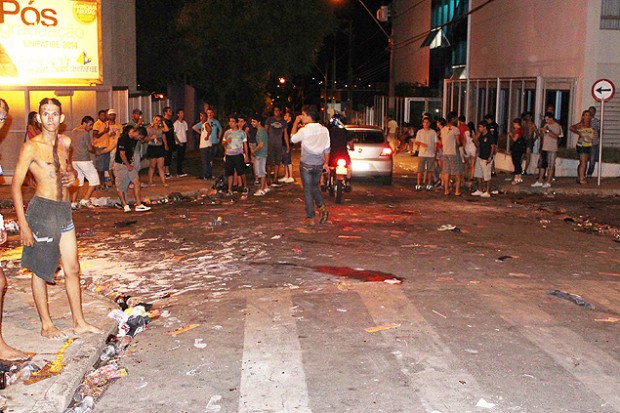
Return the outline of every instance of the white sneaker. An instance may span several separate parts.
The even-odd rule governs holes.
[[[287,182],[287,179],[289,178],[283,177],[279,179],[278,178],[278,182],[283,183]]]
[[[535,182],[535,183],[530,186],[534,188],[539,187],[543,187],[543,183],[542,183],[538,181]]]
[[[549,183],[544,183],[542,186],[542,188],[550,188],[551,186],[551,184]]]
[[[80,208],[79,204],[75,202],[72,202],[71,204],[71,208],[72,210],[76,210]]]
[[[422,188],[422,186],[420,185],[416,185],[415,187],[416,191],[420,191]]]
[[[488,192],[485,192],[481,194],[480,197],[483,198],[490,198],[491,196],[492,195]]]
[[[474,191],[476,192],[471,193],[472,196],[482,196],[483,194],[483,192],[479,190]]]
[[[152,208],[143,204],[140,204],[135,207],[135,211],[140,212],[152,210],[150,209]]]
[[[123,209],[125,213],[131,212],[131,209],[129,205],[124,205]]]
[[[263,190],[266,194],[267,193],[271,191],[271,189],[272,188],[267,187]]]
[[[282,187],[282,184],[272,183],[270,186],[274,188],[277,188]]]
[[[290,178],[285,178],[287,179],[283,182],[288,183],[294,183],[295,181],[296,180],[292,177],[288,177]]]
[[[267,193],[265,191],[258,189],[260,190],[258,190],[252,195],[257,196],[263,196]]]

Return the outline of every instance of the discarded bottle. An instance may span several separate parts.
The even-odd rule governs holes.
[[[0,244],[2,244],[6,242],[7,238],[7,231],[5,225],[3,216],[0,213]]]
[[[38,371],[41,369],[33,363],[31,362],[25,362],[21,367],[21,368],[17,374],[17,379],[23,380],[24,381],[28,380],[33,372]]]
[[[100,356],[100,360],[103,361],[107,361],[114,357],[116,353],[116,349],[114,345],[110,344],[105,347]]]
[[[77,407],[82,409],[82,412],[87,412],[91,411],[94,407],[95,403],[94,402],[94,398],[91,396],[86,396],[78,405]]]

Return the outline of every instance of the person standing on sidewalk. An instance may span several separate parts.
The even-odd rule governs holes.
[[[471,194],[474,196],[479,196],[483,198],[490,198],[492,193],[490,193],[492,174],[492,165],[497,145],[494,134],[489,129],[489,124],[485,121],[481,121],[478,126],[478,132],[476,140],[478,149],[478,155],[476,161],[474,176],[478,181],[477,190]],[[482,190],[484,185],[484,191]]]
[[[322,125],[318,123],[319,113],[315,106],[305,106],[302,110],[302,114],[296,117],[292,130],[292,136],[291,140],[293,144],[301,142],[300,172],[304,193],[306,216],[305,225],[315,225],[315,203],[320,213],[319,223],[323,224],[327,222],[329,214],[321,194],[319,187],[320,178],[323,170],[329,170],[328,166],[330,150],[330,138],[329,131]]]
[[[174,124],[172,120],[173,114],[172,108],[168,106],[163,108],[162,122],[167,126],[167,130],[164,131],[164,138],[166,141],[167,145],[165,149],[164,163],[165,177],[167,178],[171,178],[171,173],[170,168],[172,164],[172,158],[176,148],[175,139]]]
[[[463,166],[458,149],[462,144],[462,138],[457,123],[457,116],[455,112],[448,114],[448,122],[439,132],[443,154],[443,161],[441,173],[441,178],[444,189],[444,195],[450,195],[450,177],[455,176],[455,196],[461,196],[461,180],[463,172]]]
[[[135,209],[136,212],[142,212],[152,209],[142,203],[141,194],[141,188],[139,176],[139,170],[133,165],[133,158],[136,142],[143,139],[148,134],[144,127],[135,128],[131,125],[127,125],[122,136],[120,137],[115,158],[114,172],[116,189],[122,205],[124,212],[132,212],[127,200],[127,191],[130,183],[133,183],[133,190],[136,204]]]
[[[535,187],[550,188],[553,179],[555,167],[555,163],[558,147],[558,139],[562,132],[560,124],[556,122],[551,112],[547,112],[545,115],[545,124],[540,128],[540,132],[542,135],[542,145],[538,164],[539,170],[538,180],[530,187]],[[545,172],[547,175],[546,182],[542,183],[545,179]]]
[[[199,134],[199,148],[202,167],[200,176],[196,179],[212,179],[212,148],[213,144],[211,138],[212,130],[210,125],[207,121],[207,115],[204,111],[199,114],[200,121],[192,126],[192,130]]]
[[[14,174],[12,185],[12,194],[20,231],[21,241],[24,246],[22,254],[22,266],[34,273],[31,279],[34,300],[42,324],[41,335],[48,338],[63,338],[66,334],[55,326],[50,316],[47,288],[47,283],[53,283],[56,270],[61,261],[65,276],[65,287],[72,315],[73,332],[77,334],[88,333],[101,333],[100,329],[86,322],[83,314],[80,283],[80,268],[75,230],[72,218],[69,189],[76,179],[76,173],[71,164],[70,138],[59,134],[59,128],[64,119],[60,102],[54,98],[44,98],[40,103],[37,117],[42,126],[42,133],[22,146]],[[32,173],[37,183],[35,195],[29,202],[27,211],[24,211],[24,201],[21,187],[29,169]]]
[[[72,209],[77,209],[81,207],[93,207],[90,199],[96,187],[100,185],[99,176],[91,158],[91,153],[94,154],[95,150],[92,144],[91,132],[93,128],[94,120],[91,116],[85,116],[82,120],[80,127],[73,129],[71,138],[72,156],[72,167],[76,170],[79,183],[77,188],[73,191],[72,198]],[[84,184],[84,179],[88,180],[88,188],[82,200],[78,203],[77,199],[79,194],[80,189]]]
[[[258,115],[254,115],[251,120],[251,124],[256,130],[256,145],[250,146],[250,150],[253,156],[256,179],[259,179],[259,188],[254,194],[254,196],[263,196],[267,193],[266,178],[266,166],[267,154],[268,136],[263,125],[263,119]]]
[[[511,140],[511,144],[510,148],[512,161],[514,169],[514,180],[512,181],[512,185],[516,185],[523,182],[522,177],[522,159],[526,149],[524,134],[520,118],[515,118],[513,121],[513,132],[509,132],[509,136]]]
[[[3,309],[4,298],[8,287],[8,282],[1,266],[0,267],[0,359],[8,361],[21,361],[28,360],[29,356],[25,353],[8,345],[5,341],[1,333]],[[4,126],[9,112],[9,107],[7,103],[4,99],[0,98],[0,130]],[[1,239],[0,244],[4,243],[6,239]]]
[[[265,122],[265,127],[267,131],[269,139],[267,165],[267,181],[271,180],[271,187],[278,187],[282,186],[278,181],[279,171],[282,160],[283,148],[289,151],[290,145],[287,129],[287,123],[282,116],[282,112],[280,107],[276,106],[274,108],[273,116],[269,117]]]
[[[184,119],[184,110],[180,108],[177,112],[177,119],[174,124],[174,130],[176,149],[176,171],[178,176],[182,177],[186,176],[183,169],[183,164],[185,157],[186,148],[187,142],[187,135],[188,127],[187,123]]]
[[[583,110],[580,122],[570,127],[570,131],[578,135],[578,140],[576,146],[576,150],[579,156],[578,173],[578,178],[577,182],[582,185],[588,184],[585,177],[586,173],[587,165],[591,158],[591,153],[595,132],[591,125],[592,113],[588,110]]]
[[[233,196],[233,182],[235,174],[242,177],[243,183],[243,192],[246,196],[248,192],[247,183],[245,179],[245,159],[247,159],[247,137],[245,132],[239,129],[238,120],[240,119],[235,114],[229,117],[229,129],[225,132],[222,140],[225,150],[225,173],[228,183],[228,187],[227,196]]]
[[[416,191],[420,191],[426,182],[426,190],[428,191],[432,190],[433,181],[434,179],[435,161],[436,149],[438,140],[436,132],[430,128],[431,122],[430,118],[425,118],[422,123],[422,129],[418,130],[413,144],[418,154],[419,161],[418,166]]]

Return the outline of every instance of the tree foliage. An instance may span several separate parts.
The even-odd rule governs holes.
[[[184,43],[180,42],[180,36],[177,24],[178,17],[184,5],[184,1],[174,0],[136,0],[136,24],[137,34],[136,38],[138,69],[138,83],[141,89],[159,92],[165,92],[168,85],[183,82],[184,74],[180,67],[183,57],[188,51]],[[121,43],[116,47],[124,47]]]
[[[294,76],[310,72],[319,49],[333,26],[333,17],[324,0],[185,0],[177,13],[171,12],[166,17],[175,19],[174,26],[165,25],[157,27],[167,33],[158,33],[156,28],[145,43],[158,43],[163,39],[177,38],[171,42],[172,50],[167,52],[165,60],[159,55],[159,61],[168,67],[150,67],[141,72],[144,79],[155,85],[164,81],[172,82],[183,80],[197,88],[206,100],[221,106],[224,110],[247,110],[259,107],[264,103],[266,85],[280,76]],[[156,49],[141,53],[149,61],[140,63],[158,62],[157,44],[152,46]],[[148,4],[159,3],[167,0],[148,0]],[[155,82],[155,76],[163,77]]]

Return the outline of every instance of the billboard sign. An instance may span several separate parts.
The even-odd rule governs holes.
[[[38,0],[0,0],[0,85],[83,85],[100,84],[102,80],[101,60],[100,21],[101,13],[100,0]]]

